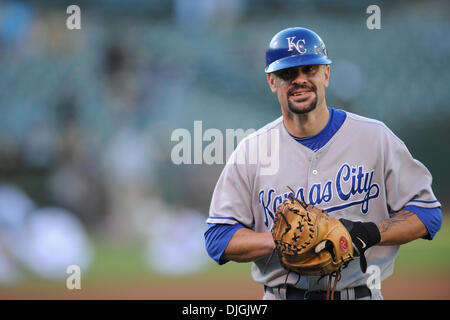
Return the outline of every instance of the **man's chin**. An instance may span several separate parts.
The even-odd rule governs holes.
[[[288,99],[288,110],[295,114],[304,114],[308,113],[312,111],[316,108],[317,104],[317,99],[313,99],[315,100],[308,104],[306,103],[291,103]]]

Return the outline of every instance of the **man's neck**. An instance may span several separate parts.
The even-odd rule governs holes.
[[[321,106],[317,106],[317,108],[305,114],[296,114],[282,110],[283,120],[285,126],[288,132],[292,135],[298,137],[308,137],[313,136],[317,134],[327,125],[329,118],[329,110],[325,103]]]

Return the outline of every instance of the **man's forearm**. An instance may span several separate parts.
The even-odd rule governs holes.
[[[233,236],[223,254],[223,258],[227,260],[239,262],[250,262],[271,254],[275,246],[271,233],[267,232],[263,233],[255,232],[249,229],[243,228],[237,231]],[[381,236],[381,240],[377,245],[398,245],[406,243],[425,236],[428,232],[425,226],[419,218],[414,213],[407,211],[400,211],[393,217],[377,223]]]
[[[377,224],[380,232],[381,238],[381,242],[377,245],[398,245],[406,243],[425,236],[428,232],[425,226],[422,222],[417,215],[409,211],[400,211],[394,217],[382,221]]]
[[[262,233],[255,232],[249,229],[243,228],[235,232],[223,254],[223,259],[239,262],[250,262],[271,254],[275,246],[271,233],[268,232]]]

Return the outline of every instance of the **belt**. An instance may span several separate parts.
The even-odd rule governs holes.
[[[310,291],[289,286],[286,286],[286,300],[326,300],[326,291]],[[357,287],[341,290],[343,291],[334,291],[334,300],[341,300],[343,295],[342,292],[347,291],[346,299],[348,299],[348,291],[353,288],[354,292],[354,299],[360,299],[371,296],[371,290],[366,286],[362,285]],[[280,287],[272,287],[264,286],[265,292],[269,292],[274,294],[274,292],[279,290]]]

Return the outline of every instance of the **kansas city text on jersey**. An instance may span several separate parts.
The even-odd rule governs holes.
[[[374,170],[368,171],[364,171],[364,166],[354,166],[352,167],[348,164],[343,164],[339,169],[336,175],[336,179],[327,181],[324,184],[320,183],[313,184],[310,188],[306,199],[304,187],[297,189],[295,196],[299,199],[303,200],[312,205],[318,205],[331,202],[335,194],[343,202],[339,205],[327,208],[323,206],[320,207],[328,212],[339,210],[356,205],[360,205],[360,209],[362,214],[366,215],[369,209],[369,201],[379,196],[379,185],[373,182]],[[258,201],[262,206],[264,211],[266,228],[269,224],[269,217],[273,220],[276,209],[288,195],[293,192],[288,191],[281,194],[277,194],[274,188],[260,190],[258,194]]]

